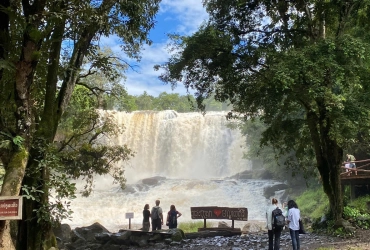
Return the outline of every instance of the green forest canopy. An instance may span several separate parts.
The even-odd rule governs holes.
[[[182,82],[186,88],[195,90],[196,100],[201,101],[214,93],[216,100],[230,102],[236,112],[244,114],[246,119],[260,119],[266,128],[261,137],[261,145],[270,145],[278,155],[288,155],[287,163],[299,161],[301,168],[307,167],[307,159],[315,159],[314,164],[321,177],[323,188],[329,200],[331,214],[335,220],[341,220],[343,209],[340,176],[344,150],[356,147],[364,151],[369,151],[370,123],[370,35],[369,31],[370,19],[370,1],[323,1],[319,0],[305,1],[238,1],[208,0],[204,2],[211,19],[190,37],[173,36],[172,50],[177,52],[161,67],[166,71],[160,76],[163,81],[175,86]]]
[[[188,112],[199,112],[200,110],[196,105],[196,101],[193,95],[181,95],[177,93],[169,94],[165,92],[160,93],[157,97],[150,95],[144,90],[143,94],[135,96],[136,95],[130,95],[126,93],[125,95],[119,97],[111,95],[105,93],[103,98],[104,100],[99,108],[110,110],[127,111],[148,110],[158,111],[167,110],[174,110],[181,113]],[[233,107],[225,102],[223,103],[215,100],[213,96],[205,100],[204,99],[205,111],[230,111]]]

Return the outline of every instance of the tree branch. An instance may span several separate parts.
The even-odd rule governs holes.
[[[86,84],[79,82],[77,82],[76,85],[78,85],[83,86],[91,91],[94,95],[98,96],[99,94],[96,92],[106,93],[110,93],[110,90],[100,88],[95,86],[93,87],[91,87]]]

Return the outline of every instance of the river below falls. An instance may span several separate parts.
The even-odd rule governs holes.
[[[133,184],[128,184],[124,190],[108,181],[103,179],[97,180],[94,192],[88,197],[83,197],[78,194],[76,199],[72,200],[70,208],[73,210],[72,218],[62,222],[69,224],[72,228],[79,227],[88,226],[96,222],[98,222],[112,232],[115,232],[123,228],[128,228],[129,220],[125,218],[126,213],[134,213],[134,218],[129,222],[134,226],[141,225],[143,217],[142,212],[145,204],[149,204],[151,208],[155,203],[156,198],[162,201],[160,205],[166,214],[169,209],[171,204],[175,205],[177,210],[183,214],[179,219],[178,223],[192,221],[189,207],[206,206],[235,207],[244,207],[248,208],[248,220],[264,221],[266,207],[269,203],[271,199],[264,197],[264,188],[279,183],[271,180],[261,180],[249,179],[245,180],[223,179],[198,180],[196,179],[174,179],[162,178],[156,183],[144,184],[140,181]],[[244,222],[236,222],[236,226]],[[211,220],[212,223],[218,223],[214,220]],[[275,196],[280,196],[278,192]]]

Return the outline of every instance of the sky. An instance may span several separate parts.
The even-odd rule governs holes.
[[[142,54],[142,58],[140,62],[132,62],[135,70],[129,69],[126,73],[126,79],[122,82],[130,95],[141,95],[144,91],[153,96],[158,96],[161,92],[174,93],[179,93],[181,96],[187,94],[184,85],[179,84],[173,91],[170,85],[166,85],[157,78],[162,71],[155,71],[153,67],[157,64],[162,64],[168,60],[169,56],[166,47],[169,41],[167,35],[169,33],[176,33],[182,35],[190,35],[194,33],[202,23],[206,20],[208,16],[202,4],[202,0],[162,0],[159,11],[156,17],[156,24],[151,32],[149,37],[153,42],[151,46],[145,45]],[[110,47],[115,53],[121,53],[120,50],[118,40],[115,36],[105,38],[101,41],[101,45]]]

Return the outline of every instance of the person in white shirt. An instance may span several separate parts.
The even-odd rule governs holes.
[[[288,217],[287,222],[288,220],[289,226],[290,234],[292,241],[293,250],[300,250],[299,230],[300,211],[298,208],[298,206],[295,201],[291,200],[289,201],[288,202]]]
[[[279,250],[280,246],[280,238],[282,230],[282,228],[277,227],[273,227],[272,215],[272,211],[277,208],[278,208],[278,202],[276,198],[272,198],[271,202],[272,204],[267,207],[266,212],[266,217],[268,233],[269,241],[269,250]]]
[[[157,206],[152,207],[151,213],[152,225],[152,231],[159,230],[161,230],[161,228],[163,224],[163,212],[161,207],[159,207],[160,201],[158,200],[155,201],[156,205]]]

